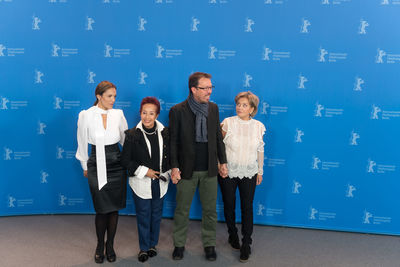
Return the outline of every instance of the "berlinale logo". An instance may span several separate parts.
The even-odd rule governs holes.
[[[376,59],[375,62],[379,64],[380,64],[384,63],[383,58],[383,57],[387,55],[385,51],[378,48],[377,51]]]
[[[6,147],[4,147],[4,160],[10,160],[12,159],[11,155],[13,152],[12,150]]]
[[[351,132],[350,141],[350,145],[355,146],[359,145],[358,144],[358,141],[357,141],[360,137],[360,135],[356,132],[353,130]]]
[[[355,81],[353,90],[356,91],[362,91],[362,87],[361,87],[365,82],[362,78],[358,77],[355,77]]]
[[[195,18],[197,17],[192,17],[191,27],[191,31],[198,31],[198,26],[200,23],[199,19]]]
[[[144,80],[148,77],[147,73],[146,73],[141,70],[139,72],[139,83],[140,85],[144,85],[146,84],[146,80]]]
[[[45,135],[45,131],[43,130],[48,126],[44,123],[39,121],[38,124],[37,134],[40,135]]]
[[[95,22],[95,20],[93,18],[89,17],[87,17],[86,26],[85,30],[86,29],[88,31],[93,31],[93,25]]]
[[[40,183],[45,184],[43,183],[48,183],[47,178],[49,175],[48,173],[42,170],[40,172]]]
[[[7,110],[8,108],[7,104],[11,101],[10,100],[4,97],[1,97],[0,108],[2,110]]]
[[[373,214],[365,210],[364,213],[363,220],[363,224],[370,224],[370,220],[373,216]]]
[[[295,194],[300,194],[299,188],[303,186],[298,182],[297,181],[293,181],[292,193]]]
[[[326,49],[322,48],[320,48],[319,56],[318,58],[318,62],[324,62],[326,61],[325,57],[328,53],[328,51]]]
[[[95,83],[94,78],[96,77],[96,73],[95,73],[89,69],[88,72],[87,81],[89,84],[93,84]]]
[[[354,197],[353,192],[357,190],[356,189],[355,186],[348,184],[346,191],[346,197],[351,198],[353,198]]]
[[[262,59],[264,61],[268,61],[270,60],[270,56],[269,56],[272,52],[273,51],[269,48],[264,46],[263,48]]]
[[[375,105],[372,105],[371,118],[371,119],[378,120],[379,118],[379,113],[383,111],[380,109],[381,108]]]
[[[35,70],[34,83],[36,84],[43,83],[42,78],[44,76],[43,72],[42,72],[39,70]]]
[[[243,85],[246,89],[247,88],[251,87],[250,82],[252,79],[253,81],[253,77],[250,75],[246,73],[245,72],[244,77]]]
[[[147,22],[147,20],[146,19],[141,17],[142,16],[139,16],[138,21],[138,31],[145,31],[146,29],[145,30],[145,25]]]
[[[298,83],[298,87],[296,88],[301,89],[305,89],[305,83],[309,80],[306,77],[301,74],[300,73]]]
[[[41,23],[41,19],[39,17],[35,16],[31,17],[33,18],[32,25],[32,29],[35,30],[40,30],[39,23]]]
[[[107,58],[111,57],[111,52],[113,49],[110,45],[106,44],[105,43],[104,57],[108,57]]]
[[[255,24],[254,20],[250,19],[251,18],[246,18],[245,29],[244,31],[247,32],[253,32],[252,26]]]
[[[58,44],[53,43],[52,45],[51,56],[54,57],[59,57],[59,50],[61,49],[60,46],[56,45]]]
[[[15,197],[9,195],[8,198],[8,207],[10,208],[14,208],[15,206],[16,198],[13,198]]]
[[[0,56],[5,56],[4,51],[6,48],[7,47],[2,44],[0,44]]]
[[[293,142],[298,143],[302,143],[302,136],[304,136],[304,132],[300,129],[297,128],[296,131],[295,137],[295,141]]]
[[[300,28],[300,33],[309,33],[309,29],[308,28],[311,24],[309,20],[303,18],[302,21],[301,30]]]
[[[309,219],[312,220],[316,220],[316,215],[318,212],[318,210],[312,207],[310,207],[309,214]]]
[[[364,35],[368,32],[366,32],[366,27],[370,26],[368,25],[370,24],[366,21],[362,19],[360,21],[359,31],[358,29],[358,34]]]

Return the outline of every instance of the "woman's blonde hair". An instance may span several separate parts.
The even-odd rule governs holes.
[[[238,94],[236,96],[234,100],[236,104],[240,98],[247,98],[249,102],[250,106],[254,108],[252,113],[249,115],[252,117],[254,117],[257,113],[259,103],[259,99],[256,95],[249,91],[245,92],[241,92]]]

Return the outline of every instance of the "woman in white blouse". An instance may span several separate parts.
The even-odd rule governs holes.
[[[116,256],[113,247],[118,220],[118,210],[125,208],[126,202],[126,171],[120,162],[120,151],[118,143],[123,144],[125,135],[124,131],[128,128],[127,123],[122,110],[117,109],[113,109],[116,96],[116,86],[110,82],[106,81],[102,81],[97,86],[95,91],[96,101],[92,107],[79,113],[77,136],[78,146],[76,157],[81,163],[83,170],[83,175],[88,178],[88,181],[96,214],[95,221],[97,240],[97,245],[94,258],[96,263],[102,263],[104,260],[104,247],[106,248],[106,255],[109,262],[116,261]],[[88,144],[91,144],[91,153],[90,158],[88,155]],[[104,240],[107,231],[107,239],[106,246],[104,246]]]
[[[239,93],[235,98],[237,116],[229,117],[224,120],[221,124],[223,134],[228,164],[228,177],[223,179],[220,175],[218,179],[223,198],[225,219],[227,224],[229,236],[228,240],[232,247],[236,249],[240,249],[240,261],[244,262],[248,260],[251,250],[250,246],[252,242],[251,236],[253,231],[253,202],[255,191],[255,187],[262,182],[264,153],[264,147],[263,136],[265,132],[265,127],[260,121],[253,119],[257,112],[259,101],[258,97],[249,91]],[[242,227],[242,245],[240,246],[239,239],[235,222],[235,211],[236,191],[239,188],[240,199],[241,203]]]

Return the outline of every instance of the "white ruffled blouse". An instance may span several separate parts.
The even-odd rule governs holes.
[[[228,167],[228,174],[230,178],[236,177],[241,178],[247,177],[250,178],[257,174],[263,174],[264,148],[263,136],[266,130],[265,126],[260,121],[253,119],[247,120],[243,120],[236,116],[224,118],[222,125],[222,129],[226,134],[223,140],[225,144]]]

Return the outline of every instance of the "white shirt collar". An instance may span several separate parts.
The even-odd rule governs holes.
[[[98,106],[98,103],[95,107],[95,112],[101,114],[108,114],[110,110],[106,110],[102,109]]]
[[[157,126],[157,131],[161,131],[160,132],[164,129],[164,125],[160,122],[157,120],[155,120],[155,122]],[[136,127],[137,128],[138,128],[143,131],[144,131],[142,121],[139,121],[139,122]]]

